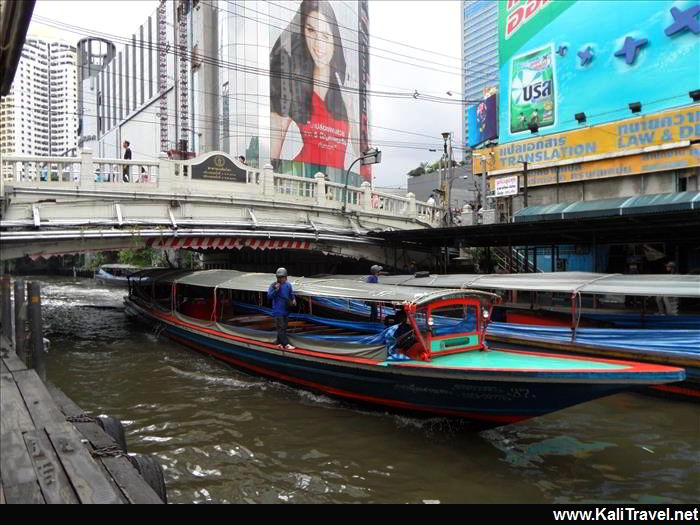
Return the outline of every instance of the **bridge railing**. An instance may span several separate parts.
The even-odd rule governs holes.
[[[363,182],[359,188],[327,180],[321,172],[313,178],[275,173],[269,163],[260,170],[234,161],[238,166],[246,170],[246,182],[228,186],[217,180],[193,180],[191,166],[202,160],[196,159],[184,161],[170,159],[163,153],[157,161],[93,158],[92,151],[81,149],[79,157],[4,156],[0,165],[1,181],[5,185],[35,190],[57,188],[88,190],[128,191],[132,194],[137,190],[151,192],[221,197],[223,195],[270,202],[282,202],[335,209],[340,209],[345,201],[345,210],[384,216],[416,219],[434,226],[439,226],[440,216],[438,208],[416,201],[414,194],[408,193],[405,197],[372,190],[370,182]],[[212,152],[209,156],[220,153]]]

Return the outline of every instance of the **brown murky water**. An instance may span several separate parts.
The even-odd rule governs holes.
[[[170,503],[217,502],[417,503],[421,502],[464,503],[565,503],[582,502],[693,503],[700,500],[700,405],[635,393],[620,394],[516,425],[474,433],[458,423],[443,418],[417,419],[363,408],[247,374],[154,335],[144,326],[127,319],[121,309],[124,290],[101,286],[88,279],[41,278],[46,335],[52,342],[48,363],[48,378],[91,415],[108,414],[125,422],[129,452],[156,454],[164,466]]]

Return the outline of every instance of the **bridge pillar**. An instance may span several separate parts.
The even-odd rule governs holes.
[[[167,153],[161,152],[158,157],[159,163],[159,168],[157,182],[158,190],[165,192],[169,192],[173,191],[174,177],[174,164],[168,157]]]
[[[417,211],[415,194],[410,191],[407,195],[408,201],[408,205],[406,209],[406,213],[408,217],[413,218],[417,218]]]
[[[274,183],[274,175],[273,166],[270,164],[266,164],[263,168],[263,174],[262,172],[263,180],[263,195],[267,197],[274,197],[275,192]]]
[[[326,194],[325,175],[320,172],[314,176],[316,185],[316,204],[320,206],[324,206],[326,201]]]
[[[95,189],[95,171],[93,161],[93,154],[91,148],[85,148],[80,151],[81,164],[80,165],[80,174],[79,187],[86,189]]]
[[[363,192],[363,201],[362,206],[364,211],[368,211],[368,212],[372,210],[372,204],[371,185],[368,181],[364,181],[361,185]]]

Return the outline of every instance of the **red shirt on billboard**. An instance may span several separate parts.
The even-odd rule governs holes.
[[[304,124],[298,124],[299,130],[303,140],[303,148],[294,161],[322,165],[343,169],[349,130],[348,121],[335,119],[327,109],[325,103],[314,90],[312,98],[312,109],[311,120]]]

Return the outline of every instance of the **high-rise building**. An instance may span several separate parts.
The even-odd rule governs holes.
[[[468,140],[468,130],[467,115],[469,106],[484,98],[484,89],[499,84],[498,24],[498,0],[462,0],[461,12],[462,30],[462,87],[463,99],[467,101],[462,108],[462,127],[463,147],[466,151]]]
[[[76,47],[60,41],[49,41],[31,36],[26,39],[13,84],[8,95],[0,100],[0,153],[10,155],[29,155],[62,156],[77,146],[77,104]]]
[[[162,3],[125,45],[116,46],[116,53],[90,80],[81,80],[81,114],[97,116],[94,124],[84,117],[80,141],[90,146],[90,137],[97,136],[94,148],[98,156],[120,157],[122,141],[128,140],[135,159],[156,159],[161,151],[174,156],[191,156],[219,150],[236,157],[244,155],[247,166],[261,168],[269,163],[277,172],[312,177],[321,172],[332,182],[345,183],[346,171],[362,153],[371,147],[369,92],[369,12],[367,0],[281,2],[210,0],[180,0]],[[346,180],[352,186],[371,179],[370,166],[356,164]],[[315,78],[315,66],[322,72]]]

